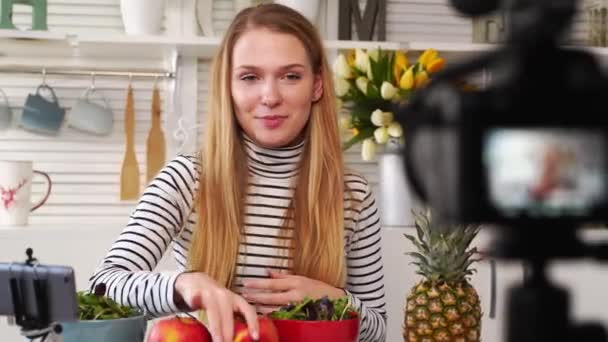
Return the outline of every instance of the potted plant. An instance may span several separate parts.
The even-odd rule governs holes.
[[[375,49],[365,51],[360,49],[352,50],[339,54],[333,65],[334,70],[335,90],[341,110],[340,125],[346,139],[342,149],[347,150],[361,143],[361,156],[364,161],[374,161],[378,147],[382,148],[378,161],[379,199],[383,224],[389,226],[400,226],[411,225],[412,219],[407,208],[417,207],[409,193],[401,150],[405,144],[404,129],[396,119],[392,109],[407,102],[416,91],[427,86],[431,82],[435,74],[444,68],[445,60],[439,56],[438,51],[432,48],[426,50],[411,64],[403,51],[390,51]]]
[[[395,121],[392,109],[397,103],[406,102],[416,89],[425,87],[431,80],[431,76],[443,68],[445,62],[434,49],[425,50],[415,63],[410,64],[407,57],[403,51],[389,51],[377,49],[366,51],[359,49],[340,54],[334,63],[335,85],[336,94],[347,114],[341,117],[340,122],[343,129],[351,133],[351,137],[346,141],[343,147],[346,150],[358,143],[362,143],[362,159],[368,161],[374,158],[377,144],[384,145],[391,140],[403,141],[403,129],[399,123]]]
[[[64,342],[77,342],[81,341],[94,342],[110,341],[115,342],[128,342],[143,341],[145,334],[147,321],[143,313],[132,308],[119,305],[109,297],[105,296],[106,288],[105,284],[100,283],[96,286],[94,292],[82,291],[77,293],[78,303],[78,310],[79,320],[75,322],[66,322],[61,324],[63,329],[62,336]]]
[[[310,298],[306,298],[300,302],[291,304],[271,313],[269,316],[273,321],[278,333],[280,341],[301,342],[307,341],[324,342],[354,342],[358,341],[359,331],[359,313],[350,304],[348,297],[331,300],[327,297],[316,300]]]

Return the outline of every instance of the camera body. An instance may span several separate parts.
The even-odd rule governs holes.
[[[514,14],[514,35],[505,46],[465,65],[450,69],[439,75],[429,87],[418,93],[399,116],[410,135],[405,151],[406,168],[414,191],[434,208],[444,220],[456,222],[484,222],[510,227],[576,227],[583,224],[608,221],[608,120],[604,109],[608,82],[595,58],[586,52],[560,47],[555,36],[545,29],[531,30],[537,27],[559,27],[555,22],[564,23],[564,6],[553,12],[536,9],[522,18]],[[484,89],[463,92],[454,81],[481,70],[493,79]],[[535,12],[538,20],[529,20]]]

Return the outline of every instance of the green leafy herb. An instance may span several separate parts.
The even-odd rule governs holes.
[[[77,293],[78,304],[79,320],[106,320],[124,318],[135,316],[139,314],[139,312],[132,308],[120,305],[110,298],[105,295],[105,284],[98,284],[95,288],[94,294],[83,290]]]
[[[351,319],[358,316],[358,312],[350,304],[349,298],[345,296],[334,300],[331,300],[326,296],[317,300],[308,297],[299,302],[282,307],[278,310],[271,313],[269,317],[276,319],[295,320],[318,321],[336,321],[340,320]]]

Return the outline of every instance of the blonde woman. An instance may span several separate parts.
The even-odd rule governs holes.
[[[137,307],[157,316],[183,311],[204,310],[214,341],[232,341],[234,311],[244,314],[253,337],[258,334],[256,315],[309,296],[337,298],[347,295],[361,312],[360,341],[384,341],[386,323],[380,226],[376,203],[367,181],[359,175],[344,170],[332,78],[318,32],[303,16],[285,6],[269,4],[245,9],[238,14],[226,32],[213,64],[209,114],[204,143],[199,154],[194,156],[179,156],[168,164],[148,186],[125,228],[91,279],[91,288],[100,283],[106,283],[108,294],[122,304]],[[154,272],[155,265],[171,245],[179,270],[174,272]]]

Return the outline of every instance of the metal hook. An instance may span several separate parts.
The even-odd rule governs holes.
[[[90,88],[91,90],[95,90],[95,72],[91,72],[91,83]]]
[[[46,77],[47,75],[46,68],[43,68],[42,71],[42,85],[44,86],[48,85],[46,83]]]

